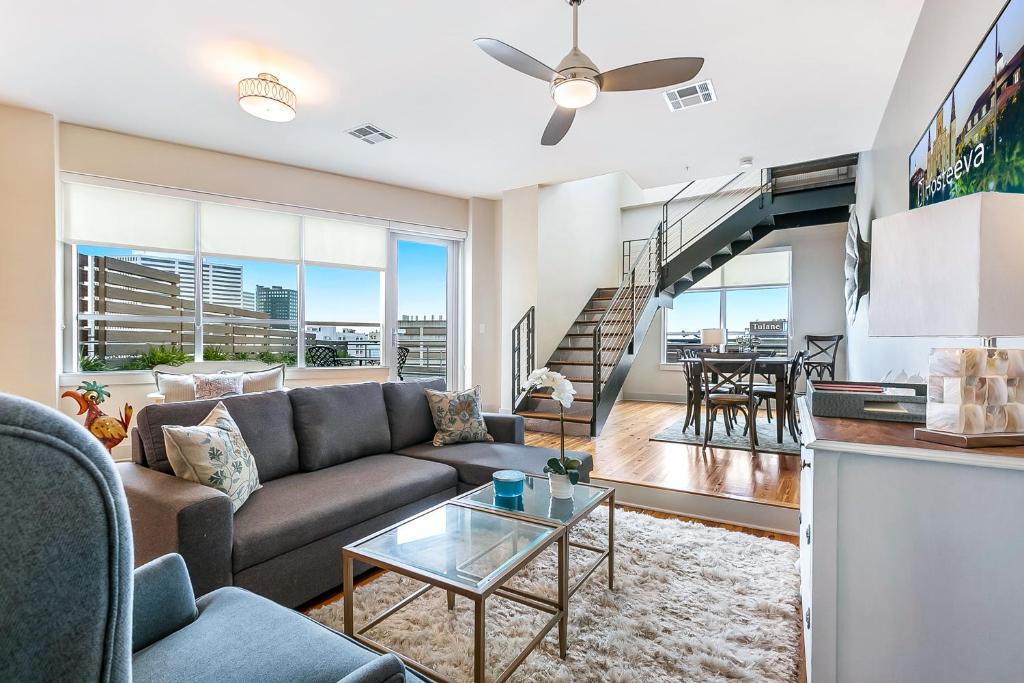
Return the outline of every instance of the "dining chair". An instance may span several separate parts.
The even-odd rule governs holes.
[[[404,381],[403,370],[411,350],[407,347],[399,346],[397,347],[396,366],[396,373],[400,381]]]
[[[757,440],[755,401],[753,387],[758,355],[754,353],[705,353],[700,355],[701,367],[701,380],[705,414],[705,432],[702,448],[706,449],[713,432],[714,422],[720,410],[724,412],[724,424],[727,434],[731,436],[731,419],[737,413],[743,413],[747,427],[744,432],[749,434],[752,454],[756,454]]]
[[[798,426],[796,418],[796,386],[804,370],[805,351],[798,351],[790,361],[786,377],[784,406],[785,414],[778,416],[778,419],[786,419],[787,425],[794,440],[798,442]],[[772,384],[755,384],[753,389],[755,400],[755,409],[759,410],[763,403],[767,410],[768,421],[772,421],[771,407],[776,397],[776,386]]]
[[[307,364],[312,367],[334,367],[338,365],[338,359],[337,352],[334,347],[326,345],[315,345],[309,347],[306,352],[307,358]]]
[[[804,362],[804,368],[808,378],[825,379],[826,373],[829,380],[835,380],[835,372],[836,358],[839,344],[845,335],[805,335],[806,351]]]
[[[699,406],[702,399],[702,388],[700,378],[700,364],[691,360],[697,358],[696,354],[690,355],[684,355],[691,350],[687,348],[684,352],[682,366],[686,388],[686,413],[682,430],[687,430],[692,422],[695,426],[696,433],[699,437]],[[691,359],[688,363],[686,359]]]

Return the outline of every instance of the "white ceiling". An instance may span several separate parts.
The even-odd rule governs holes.
[[[670,114],[659,92],[608,93],[578,114],[572,130],[557,148],[541,147],[539,138],[553,107],[545,84],[494,62],[471,43],[484,35],[504,40],[554,67],[568,49],[571,11],[563,0],[298,1],[182,0],[171,3],[106,0],[92,2],[0,0],[0,101],[52,112],[61,120],[460,196],[494,196],[506,189],[626,170],[644,188],[734,171],[740,156],[753,155],[758,166],[793,162],[870,148],[923,0],[787,0],[781,3],[746,0],[586,0],[580,11],[580,47],[604,70],[639,61],[675,56],[705,56],[701,78],[712,78],[720,101],[696,109]],[[273,73],[298,94],[298,117],[288,125],[263,122],[243,113],[235,102],[237,81],[263,70]],[[369,121],[397,136],[396,141],[370,146],[342,133]]]

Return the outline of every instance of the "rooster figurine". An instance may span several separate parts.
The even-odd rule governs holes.
[[[66,397],[74,399],[78,404],[80,409],[78,415],[86,414],[84,425],[103,445],[109,452],[126,438],[133,413],[133,407],[126,403],[121,416],[117,418],[105,414],[99,407],[110,395],[105,385],[91,381],[87,381],[78,386],[76,391],[67,391],[62,394],[62,398]]]

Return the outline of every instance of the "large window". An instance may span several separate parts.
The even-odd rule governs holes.
[[[675,298],[674,307],[665,311],[665,363],[678,362],[685,347],[700,344],[702,328],[719,328],[727,330],[727,349],[733,351],[755,347],[761,352],[787,355],[789,348],[790,295],[790,253],[787,249],[737,256],[720,268],[710,273],[688,290]]]
[[[64,239],[67,246],[70,328],[67,371],[136,370],[196,360],[258,360],[304,366],[379,365],[382,357],[383,281],[387,255],[388,228],[384,222],[343,220],[320,215],[293,213],[250,203],[224,203],[196,199],[186,193],[174,196],[75,182],[65,182]]]

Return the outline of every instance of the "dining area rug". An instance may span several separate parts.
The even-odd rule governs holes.
[[[510,683],[676,683],[683,680],[706,683],[797,683],[801,626],[799,580],[795,564],[800,552],[795,544],[676,519],[660,519],[639,512],[616,510],[616,587],[609,591],[605,564],[571,597],[567,659],[559,660],[556,627],[510,677]],[[458,597],[453,613],[446,609],[445,591],[434,588],[370,630],[369,635],[458,682],[471,680],[473,641],[473,603]],[[486,602],[487,658],[488,679],[512,660],[530,640],[547,616],[508,600],[492,597]],[[388,571],[355,591],[355,621],[358,626],[423,585]],[[556,549],[549,548],[512,580],[511,586],[553,598],[556,584]],[[598,546],[607,542],[607,510],[601,506],[573,529],[573,541]],[[342,600],[309,611],[309,617],[341,632],[343,625]],[[593,555],[573,547],[570,557],[571,577],[575,581]]]
[[[789,454],[797,455],[801,452],[799,443],[793,440],[788,428],[783,430],[783,440],[781,444],[776,440],[777,432],[775,421],[769,423],[760,416],[756,421],[759,452]],[[738,419],[736,424],[731,427],[732,431],[730,436],[726,431],[723,412],[718,413],[708,447],[735,450],[751,451],[749,436],[743,433],[744,423],[742,416]],[[693,423],[687,430],[682,429],[685,418],[681,418],[650,438],[651,441],[668,442],[702,446],[704,437],[704,423],[701,424],[701,435],[696,435]]]

